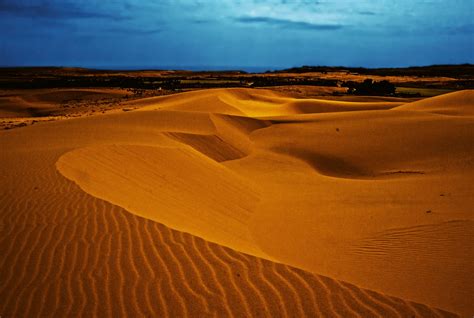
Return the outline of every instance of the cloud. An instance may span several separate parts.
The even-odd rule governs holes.
[[[201,25],[205,24],[209,24],[210,23],[215,22],[215,20],[207,19],[194,19],[189,22],[192,24]]]
[[[268,17],[252,17],[245,16],[241,17],[238,17],[234,19],[237,22],[245,24],[263,24],[285,28],[292,29],[315,30],[338,30],[343,28],[346,26],[339,24],[318,24],[301,21],[296,21],[285,19],[274,18]]]
[[[371,11],[361,11],[357,12],[361,15],[372,16],[378,15],[375,12]]]
[[[99,8],[88,8],[79,6],[75,3],[66,1],[62,2],[48,1],[49,2],[41,1],[28,1],[28,2],[17,0],[0,0],[0,14],[10,16],[35,18],[54,19],[74,19],[95,18],[115,20],[122,20],[128,18],[119,14],[114,14],[110,12],[98,10]]]
[[[153,35],[158,34],[164,31],[164,30],[160,28],[152,29],[127,28],[119,27],[113,27],[111,28],[106,28],[101,30],[102,32],[106,32],[110,34],[117,35],[121,35],[125,34],[130,35],[142,35],[144,36],[149,35]]]
[[[321,1],[311,0],[280,0],[279,4],[282,5],[286,5],[292,7],[296,7],[308,9],[313,10],[317,7],[322,4]],[[272,2],[270,1],[262,1],[263,3],[268,2],[266,3],[272,4]]]

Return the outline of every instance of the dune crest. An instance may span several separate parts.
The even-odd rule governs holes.
[[[0,316],[52,315],[67,316],[173,316],[359,317],[452,317],[472,314],[472,246],[474,193],[471,185],[474,174],[472,137],[474,126],[472,115],[454,116],[419,110],[415,103],[400,106],[401,102],[346,102],[296,99],[262,89],[215,89],[126,102],[127,111],[54,122],[0,132],[2,189],[7,189],[0,198],[2,233],[0,248],[6,255],[0,262]],[[470,99],[458,98],[472,92],[462,92],[430,100],[438,106],[471,109]]]
[[[461,116],[474,116],[474,90],[465,90],[463,91],[455,92],[437,96],[432,98],[405,104],[395,108],[395,110],[409,110],[427,112],[446,115]]]
[[[318,99],[298,99],[286,97],[269,90],[260,89],[256,92],[252,90],[239,88],[232,88],[228,89],[213,89],[198,91],[187,92],[175,95],[159,97],[148,98],[128,103],[131,106],[140,106],[142,110],[161,109],[181,111],[205,112],[238,116],[261,117],[292,115],[318,113],[372,110],[377,110],[390,109],[401,105],[404,103],[396,102],[358,102],[338,101]]]
[[[265,255],[253,244],[247,224],[258,201],[258,193],[256,189],[229,170],[190,148],[153,147],[130,145],[111,145],[77,149],[62,156],[56,163],[58,170],[65,176],[74,181],[86,192],[122,207],[140,216],[157,221],[178,230],[196,235],[226,246],[258,256]]]

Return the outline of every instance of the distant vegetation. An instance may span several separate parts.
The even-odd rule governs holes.
[[[381,80],[383,81],[376,82],[371,79],[367,79],[360,83],[351,81],[344,83],[343,87],[348,87],[348,94],[375,96],[386,96],[395,95],[396,89],[395,85],[386,80]]]
[[[315,86],[339,88],[347,86],[349,94],[366,95],[403,95],[416,96],[417,92],[411,93],[407,89],[418,90],[457,90],[474,88],[474,65],[467,64],[463,65],[442,65],[422,67],[369,69],[361,68],[306,66],[279,71],[258,74],[239,71],[221,71],[203,72],[155,70],[133,71],[115,71],[52,67],[0,68],[0,89],[79,88],[119,88],[132,90],[147,95],[145,91],[152,92],[173,92],[185,90],[211,88],[248,87],[301,86]],[[395,86],[408,88],[395,93]],[[368,79],[374,76],[376,81]]]
[[[474,65],[470,64],[462,64],[458,65],[437,65],[416,67],[396,68],[383,68],[341,67],[313,66],[303,66],[279,71],[275,71],[275,73],[300,73],[319,72],[323,73],[334,72],[344,72],[363,75],[392,76],[406,76],[429,77],[447,77],[459,79],[472,79],[474,76]]]

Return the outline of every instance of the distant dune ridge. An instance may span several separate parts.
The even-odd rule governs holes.
[[[35,90],[34,93],[10,94],[0,97],[0,118],[33,117],[44,116],[48,116],[56,110],[57,106],[62,104],[66,101],[83,101],[88,103],[101,101],[106,98],[116,98],[126,96],[127,92],[123,90],[99,89],[45,89],[41,90]]]
[[[124,105],[132,110],[46,123],[0,132],[1,217],[0,316],[114,316],[217,317],[472,317],[474,253],[474,189],[474,91],[462,91],[409,103],[358,98],[357,102],[292,98],[266,89],[213,89],[130,101]]]

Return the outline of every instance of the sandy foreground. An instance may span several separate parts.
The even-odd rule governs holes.
[[[0,251],[0,317],[58,316],[251,317],[471,317],[474,313],[474,186],[474,91],[462,91],[410,102],[358,98],[357,102],[292,98],[280,93],[256,89],[213,89],[129,101],[126,110],[48,122],[0,131]],[[32,107],[9,102],[3,112],[11,119],[28,115]]]

